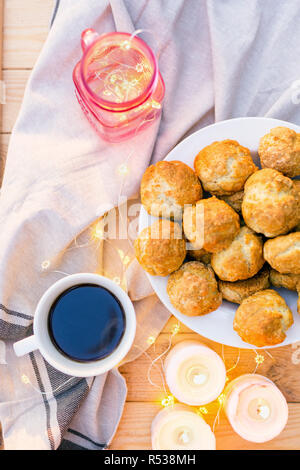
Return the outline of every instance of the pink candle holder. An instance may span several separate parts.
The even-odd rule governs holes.
[[[100,35],[92,29],[87,29],[82,34],[82,42],[83,55],[73,71],[73,78],[76,89],[76,96],[87,118],[103,139],[113,142],[118,142],[133,136],[150,125],[160,116],[165,89],[164,83],[158,68],[157,61],[152,51],[144,41],[133,35],[117,32]]]

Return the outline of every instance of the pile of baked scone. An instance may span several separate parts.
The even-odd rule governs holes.
[[[203,315],[215,311],[221,304],[223,299],[240,304],[236,311],[233,328],[245,342],[258,346],[276,345],[286,338],[286,331],[293,323],[293,316],[283,297],[269,286],[281,287],[300,292],[300,181],[291,179],[300,175],[300,134],[286,127],[276,127],[261,138],[258,151],[262,170],[254,164],[249,149],[232,140],[214,142],[200,151],[194,161],[195,172],[187,165],[179,161],[162,161],[146,169],[141,182],[141,201],[148,213],[159,218],[150,226],[142,230],[135,242],[135,254],[140,264],[151,275],[168,276],[167,292],[173,306],[182,313],[190,316]]]

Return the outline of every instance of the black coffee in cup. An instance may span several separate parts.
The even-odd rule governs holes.
[[[63,292],[55,301],[51,307],[48,319],[48,327],[50,337],[53,343],[59,351],[72,360],[82,362],[90,362],[105,358],[111,354],[118,346],[123,336],[125,328],[125,315],[121,304],[117,298],[107,289],[98,285],[90,284],[81,284],[70,288]]]

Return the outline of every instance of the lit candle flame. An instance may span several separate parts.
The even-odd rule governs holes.
[[[179,442],[183,444],[187,444],[191,441],[190,440],[189,436],[188,431],[184,430],[185,431],[181,432],[178,438]]]
[[[270,416],[270,408],[266,405],[259,405],[257,411],[258,414],[261,418],[265,420],[266,419]]]
[[[205,383],[207,379],[207,376],[204,374],[195,374],[193,377],[193,383],[196,385],[201,385]]]

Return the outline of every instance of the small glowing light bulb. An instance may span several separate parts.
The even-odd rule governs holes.
[[[172,406],[174,405],[174,397],[172,395],[168,395],[166,398],[162,399],[161,404],[161,405],[165,407]]]
[[[161,104],[156,101],[153,100],[151,103],[152,108],[156,109],[160,109],[161,108]]]
[[[263,363],[264,361],[264,357],[263,355],[257,354],[255,358],[255,361],[257,365],[259,365]]]
[[[24,374],[23,374],[21,378],[22,382],[25,384],[29,384],[30,382],[29,378]]]
[[[125,256],[123,259],[123,263],[126,267],[127,263],[128,265],[130,261],[130,257],[129,256]]]
[[[203,406],[204,407],[199,407],[197,412],[199,412],[197,413],[201,415],[204,414],[208,414],[208,412],[207,408]]]
[[[119,175],[123,175],[123,176],[128,174],[129,173],[129,169],[127,165],[125,164],[121,164],[117,169],[117,171]]]
[[[110,82],[113,83],[115,83],[117,81],[118,77],[116,74],[113,74],[110,78]]]
[[[175,335],[180,331],[180,327],[179,324],[175,324],[172,328],[171,333],[173,334],[171,335]]]
[[[41,264],[42,270],[44,270],[44,271],[48,269],[49,268],[51,263],[50,262],[49,260],[44,260]]]
[[[140,73],[144,70],[144,67],[142,63],[138,63],[136,66],[136,71]]]
[[[218,400],[219,403],[222,407],[223,403],[224,405],[225,399],[226,398],[224,393],[223,393],[219,395]]]
[[[92,238],[96,240],[99,240],[104,238],[104,232],[102,227],[100,223],[97,223],[97,224],[94,228],[92,232]]]
[[[131,45],[130,47],[130,42],[126,40],[127,41],[123,41],[121,44],[121,49],[125,49],[126,50],[130,49]]]
[[[150,346],[151,345],[155,343],[155,337],[153,336],[149,336],[147,340],[147,342]]]

